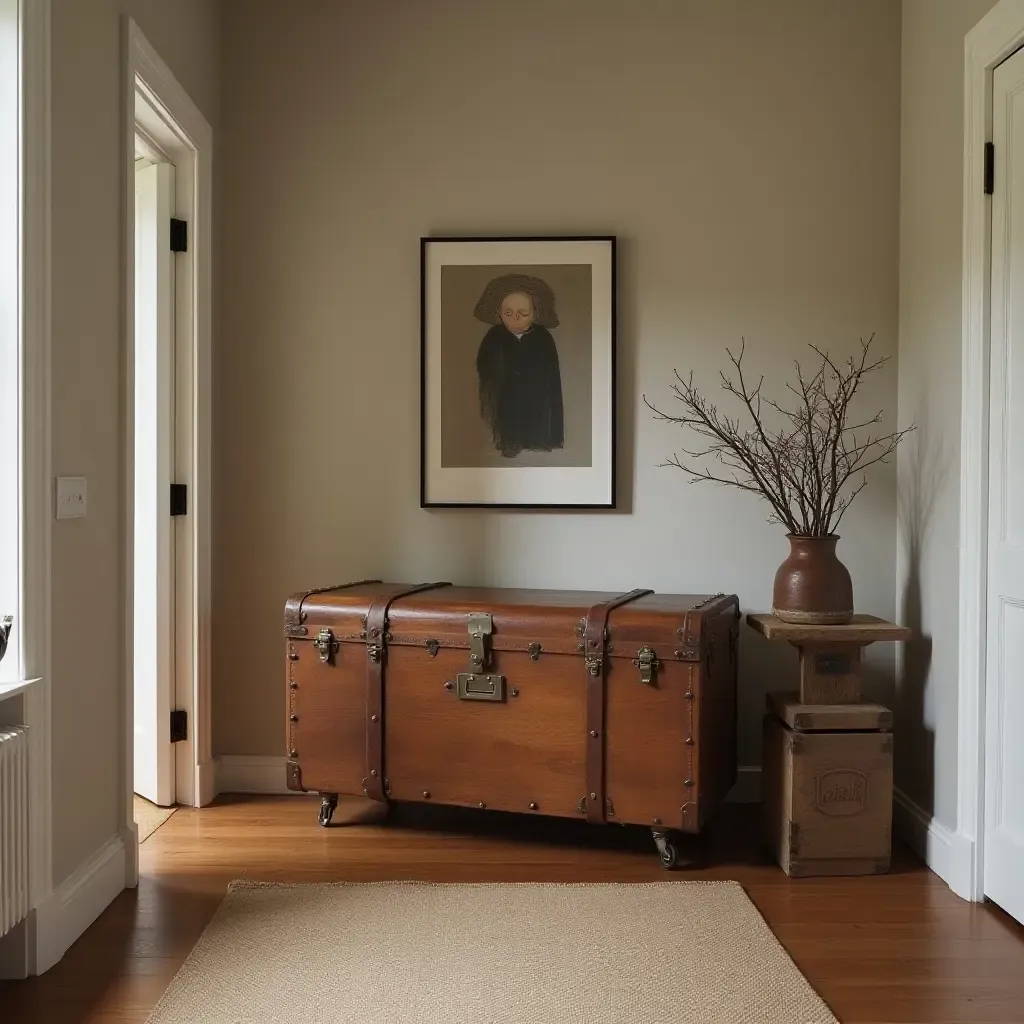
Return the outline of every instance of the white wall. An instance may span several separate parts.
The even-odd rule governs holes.
[[[124,173],[122,12],[132,16],[210,122],[216,125],[219,108],[218,45],[219,14],[216,0],[52,0],[52,438],[54,474],[88,477],[88,517],[52,523],[52,664],[54,881],[57,886],[118,831],[122,811],[124,604],[124,420],[126,409],[123,375],[125,336]]]
[[[915,629],[916,638],[907,645],[896,705],[896,762],[898,782],[911,798],[947,828],[957,828],[957,778],[959,471],[961,362],[961,276],[964,36],[994,4],[994,0],[904,0],[902,18],[902,86],[899,353],[899,408],[901,422],[919,424],[898,457],[899,507],[898,607],[901,620]]]
[[[657,467],[684,438],[643,407],[641,394],[666,405],[674,367],[713,387],[728,347],[747,337],[751,372],[764,370],[775,393],[811,340],[844,355],[874,331],[878,353],[896,354],[900,9],[896,0],[774,0],[770,3],[693,0],[524,0],[513,7],[460,0],[285,4],[271,0],[226,0],[221,154],[222,302],[215,396],[214,741],[219,754],[283,754],[285,733],[280,614],[289,591],[366,576],[582,588],[736,591],[746,611],[768,608],[774,571],[788,550],[781,528],[766,525],[766,507],[739,492],[686,484],[679,472]],[[619,401],[620,509],[607,515],[422,511],[418,505],[418,238],[431,233],[519,234],[614,233],[620,238]],[[857,608],[891,618],[895,611],[895,468],[882,467],[844,521],[839,551],[853,573]],[[740,760],[757,764],[764,689],[793,682],[794,657],[744,632]],[[871,397],[895,422],[896,363],[876,381]],[[892,652],[879,645],[875,688],[885,695]]]

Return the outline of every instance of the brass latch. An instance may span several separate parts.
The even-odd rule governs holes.
[[[338,643],[334,638],[332,632],[329,628],[322,628],[319,632],[317,638],[313,641],[313,645],[319,652],[320,661],[325,664],[329,663],[333,655],[338,650]]]
[[[470,646],[470,664],[469,671],[456,674],[457,697],[462,700],[482,700],[503,702],[505,698],[505,681],[503,676],[485,671],[490,661],[490,650],[489,639],[493,631],[493,621],[490,613],[470,613],[468,627]]]
[[[468,630],[470,641],[470,651],[471,671],[483,671],[489,663],[489,638],[493,631],[493,623],[492,616],[488,613],[469,613]]]
[[[654,685],[655,676],[659,663],[656,653],[652,648],[645,646],[638,649],[637,658],[633,660],[633,665],[639,668],[640,676],[640,683],[648,685]]]

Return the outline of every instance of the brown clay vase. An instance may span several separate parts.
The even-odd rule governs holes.
[[[773,614],[784,621],[797,624],[820,625],[837,625],[849,623],[853,615],[852,581],[849,572],[836,555],[837,535],[816,537],[787,534],[791,548],[789,556],[780,566],[775,576],[773,594]]]

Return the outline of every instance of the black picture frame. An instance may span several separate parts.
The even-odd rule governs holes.
[[[420,239],[420,507],[425,509],[614,510],[617,502],[617,236],[596,235],[426,236]],[[487,369],[522,361],[531,390],[515,393],[507,382],[510,375]],[[505,316],[524,318],[529,323],[523,335],[507,327]],[[491,302],[511,281],[518,289]],[[477,325],[482,338],[470,363]],[[518,394],[526,394],[527,407],[513,404]],[[495,317],[479,323],[482,308]],[[562,287],[546,284],[548,277],[562,282]],[[529,350],[511,339],[529,340]],[[589,286],[589,309],[582,307]],[[507,409],[519,410],[510,417],[501,415]]]

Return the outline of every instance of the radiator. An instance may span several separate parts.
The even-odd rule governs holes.
[[[28,798],[28,729],[20,727],[0,726],[0,936],[4,935],[27,915],[29,909]]]

